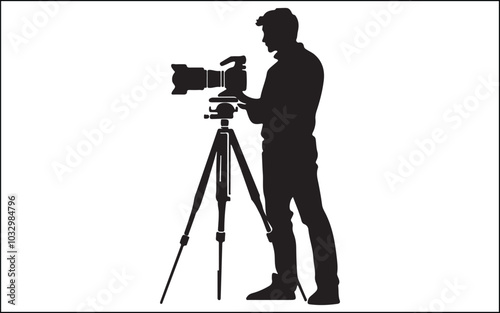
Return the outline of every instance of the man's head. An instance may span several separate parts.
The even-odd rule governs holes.
[[[263,41],[268,48],[269,52],[282,49],[296,42],[298,27],[298,21],[295,15],[287,8],[280,8],[273,10],[266,13],[258,19],[256,25],[259,26],[263,26],[263,30],[264,34]]]

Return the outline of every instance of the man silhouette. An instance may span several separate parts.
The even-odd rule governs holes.
[[[317,176],[317,152],[315,138],[312,134],[315,126],[315,116],[321,95],[324,77],[322,65],[316,56],[304,48],[303,44],[297,42],[298,20],[289,9],[280,8],[268,12],[257,20],[257,26],[262,26],[264,34],[263,41],[268,47],[269,52],[277,51],[275,57],[278,61],[268,71],[260,99],[253,99],[239,92],[235,95],[243,104],[239,106],[246,110],[252,123],[262,124],[264,190],[267,216],[272,227],[271,239],[273,244],[277,274],[272,274],[272,282],[269,287],[249,295],[247,300],[262,300],[295,299],[295,290],[298,284],[296,262],[296,244],[292,229],[290,202],[293,197],[296,204],[302,221],[308,228],[313,252],[317,290],[307,301],[311,304],[339,304],[338,290],[337,261],[334,240],[330,224],[322,206]]]

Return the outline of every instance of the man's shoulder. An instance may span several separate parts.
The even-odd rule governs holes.
[[[303,48],[300,56],[297,61],[309,70],[315,72],[323,71],[323,67],[321,62],[317,56],[312,52],[308,50],[305,48]]]
[[[311,62],[316,63],[320,65],[321,65],[321,61],[319,59],[315,54],[304,47],[303,50],[304,57],[308,59]]]
[[[275,57],[279,60],[274,65],[269,68],[268,73],[277,72],[281,72],[285,69],[292,67],[297,70],[304,71],[312,71],[314,72],[323,71],[322,63],[316,55],[304,47],[303,43],[297,43],[296,48],[285,53],[279,54]]]

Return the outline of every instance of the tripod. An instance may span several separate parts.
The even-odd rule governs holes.
[[[201,204],[203,198],[214,161],[216,161],[216,197],[219,212],[218,219],[218,230],[216,234],[216,239],[219,244],[219,256],[217,282],[217,299],[221,300],[222,264],[222,257],[223,243],[225,240],[225,234],[224,229],[226,204],[230,199],[230,189],[231,147],[233,148],[235,155],[240,167],[251,198],[257,209],[260,215],[265,227],[269,241],[271,241],[271,228],[268,222],[260,199],[260,195],[251,174],[249,168],[235,134],[233,130],[229,128],[229,119],[233,117],[233,112],[238,111],[233,106],[227,103],[222,103],[214,110],[210,109],[211,112],[217,112],[217,114],[205,115],[205,118],[221,119],[221,128],[217,130],[215,138],[197,190],[194,199],[192,210],[183,236],[181,237],[179,250],[161,299],[160,304],[163,303],[164,299],[183,249],[187,245],[189,238],[189,234],[196,214]],[[305,301],[306,297],[299,282],[298,286]],[[210,102],[218,102],[222,98],[211,98]]]

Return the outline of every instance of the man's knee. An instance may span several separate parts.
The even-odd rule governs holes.
[[[267,212],[267,217],[269,222],[273,228],[278,230],[285,229],[291,229],[292,227],[292,223],[291,218],[292,220],[293,213],[290,209],[277,211],[279,210],[268,209]]]
[[[329,223],[328,218],[321,205],[313,209],[312,207],[305,208],[302,210],[299,209],[299,211],[302,223],[309,227],[322,228],[328,226],[329,228]]]

